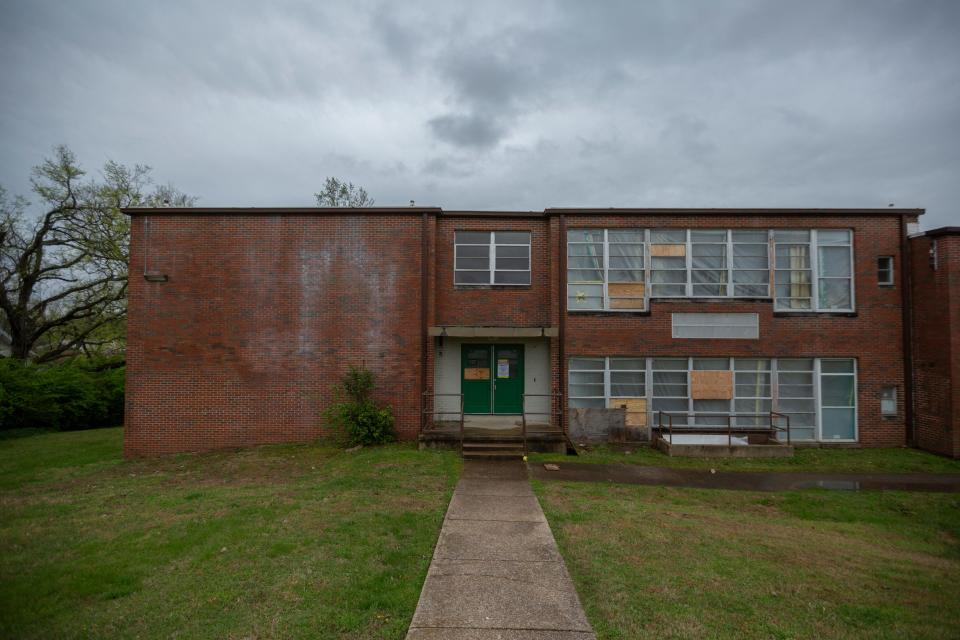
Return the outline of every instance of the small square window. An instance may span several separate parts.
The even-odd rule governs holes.
[[[885,416],[897,416],[897,388],[892,386],[882,388],[881,393],[881,414]]]
[[[882,286],[894,286],[894,259],[890,256],[882,256],[878,258],[878,272],[878,284]]]

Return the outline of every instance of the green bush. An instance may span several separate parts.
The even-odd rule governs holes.
[[[370,397],[374,384],[373,374],[366,368],[351,366],[341,383],[336,389],[338,400],[325,410],[325,416],[332,429],[334,437],[347,446],[381,444],[395,440],[394,417],[389,407],[379,407]]]
[[[64,431],[118,425],[123,423],[124,391],[124,368],[98,370],[94,363],[80,360],[52,365],[39,366],[3,357],[0,361],[0,429],[40,429]]]

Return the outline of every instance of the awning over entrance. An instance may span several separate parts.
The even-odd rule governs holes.
[[[558,337],[558,327],[493,327],[471,326],[430,326],[428,330],[428,336],[463,337],[502,337],[511,338],[534,337]]]

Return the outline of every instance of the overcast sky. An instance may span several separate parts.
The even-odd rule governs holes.
[[[308,205],[328,174],[364,185],[381,205],[416,203],[454,209],[540,209],[551,206],[627,206],[926,207],[924,228],[960,223],[960,2],[919,0],[531,2],[238,2],[0,0],[0,184],[22,194],[28,187],[29,170],[57,143],[67,143],[91,171],[108,159],[152,165],[156,177],[200,197],[200,205]]]

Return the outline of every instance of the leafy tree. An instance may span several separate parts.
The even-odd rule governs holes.
[[[171,185],[152,186],[150,167],[140,164],[129,167],[109,160],[103,167],[101,179],[88,178],[67,146],[57,146],[52,156],[34,168],[30,184],[42,208],[39,215],[29,215],[30,202],[22,196],[12,197],[0,186],[0,321],[10,336],[12,358],[46,363],[72,354],[96,352],[105,347],[122,348],[129,244],[129,221],[119,208],[137,206],[192,206],[196,201]]]
[[[363,187],[342,181],[335,177],[327,177],[322,191],[315,194],[317,207],[351,207],[356,208],[373,206],[375,202]]]

